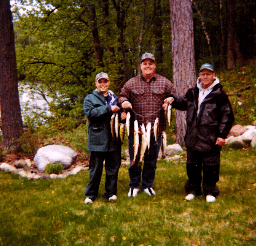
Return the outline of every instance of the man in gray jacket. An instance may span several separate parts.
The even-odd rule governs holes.
[[[227,95],[222,89],[219,79],[215,75],[213,67],[211,64],[206,63],[200,68],[199,75],[196,86],[188,90],[186,94],[182,97],[175,95],[171,98],[165,100],[166,105],[172,103],[173,107],[180,110],[187,111],[187,128],[185,138],[185,143],[187,150],[187,171],[188,179],[185,185],[185,190],[188,195],[184,198],[188,201],[193,200],[196,195],[201,195],[201,185],[202,177],[201,173],[203,170],[203,191],[207,202],[215,202],[216,198],[219,194],[219,190],[216,184],[219,180],[220,158],[220,153],[221,147],[225,144],[225,140],[231,128],[234,121],[234,117],[231,105]]]
[[[94,93],[88,95],[84,100],[83,106],[85,114],[89,120],[88,131],[88,150],[90,151],[89,174],[89,183],[85,191],[85,204],[92,203],[97,198],[103,167],[103,162],[105,161],[106,176],[105,189],[106,190],[105,194],[106,198],[112,201],[117,199],[116,192],[117,194],[117,181],[119,168],[121,164],[121,145],[119,140],[113,140],[111,135],[110,120],[113,113],[117,113],[120,109],[117,105],[117,97],[109,88],[110,83],[108,74],[101,72],[96,75],[95,83],[97,88],[92,92]]]

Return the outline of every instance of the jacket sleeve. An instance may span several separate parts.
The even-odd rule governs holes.
[[[177,94],[173,94],[171,95],[174,99],[173,104],[172,102],[172,107],[179,110],[184,111],[186,111],[188,107],[188,100],[187,96],[188,98],[188,93],[186,93],[186,94],[182,96],[178,96]]]
[[[86,116],[89,120],[93,118],[96,118],[100,117],[105,114],[110,114],[112,113],[111,108],[112,107],[108,105],[104,105],[94,104],[89,95],[84,100],[83,106],[84,110]]]
[[[219,130],[218,137],[224,138],[224,140],[227,136],[234,122],[234,116],[231,104],[225,92],[223,91],[220,98],[219,98],[218,102],[220,106],[220,112],[221,118],[220,116]]]

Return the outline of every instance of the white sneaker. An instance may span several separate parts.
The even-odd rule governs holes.
[[[215,197],[211,195],[207,195],[206,198],[206,200],[209,204],[211,202],[215,202],[216,200],[216,198]]]
[[[184,198],[188,201],[192,201],[195,197],[195,195],[193,194],[189,194]]]
[[[185,198],[185,200],[190,201],[194,199],[195,197],[195,195],[193,194],[188,194]]]
[[[86,204],[93,204],[93,201],[88,197],[87,197],[84,202]]]
[[[113,201],[117,200],[117,196],[115,195],[111,195],[113,196],[109,197],[109,201]]]
[[[136,197],[139,191],[139,188],[130,188],[128,193],[128,197]]]
[[[152,195],[156,195],[155,190],[154,192],[153,188],[146,188],[145,190],[144,188],[144,192],[148,195],[151,196]]]

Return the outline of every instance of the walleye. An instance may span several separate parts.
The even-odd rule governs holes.
[[[110,123],[111,131],[112,138],[114,141],[115,137],[115,115],[114,113],[111,117]]]
[[[126,121],[126,127],[128,136],[129,138],[130,128],[130,119],[131,117],[130,112],[127,112]]]
[[[162,143],[161,147],[162,153],[162,158],[165,158],[165,155],[167,143],[167,136],[164,130],[162,133]]]
[[[118,140],[119,134],[119,117],[117,113],[115,115],[115,130],[116,140]]]
[[[125,135],[125,125],[126,124],[122,123],[120,125],[120,139],[122,145]]]
[[[148,122],[147,126],[146,127],[146,136],[147,140],[148,152],[150,148],[150,144],[151,130],[151,122]]]
[[[169,103],[167,110],[167,116],[169,127],[171,126],[171,115],[172,111],[171,113],[172,107],[171,103],[170,105]]]
[[[134,164],[138,153],[139,145],[139,131],[138,122],[136,119],[134,122],[134,146],[133,144],[134,150],[134,155],[132,163],[133,166]]]
[[[140,158],[138,163],[138,167],[139,165],[141,168],[142,164],[142,163],[144,156],[145,153],[147,148],[147,138],[145,126],[146,125],[142,124],[141,129],[141,139],[140,154]]]
[[[154,124],[153,130],[154,132],[155,142],[157,142],[158,133],[159,127],[159,118],[156,118]]]

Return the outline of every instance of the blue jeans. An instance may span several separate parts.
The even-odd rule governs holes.
[[[142,178],[142,188],[144,189],[152,187],[154,180],[155,176],[156,164],[161,144],[161,137],[162,139],[161,133],[158,137],[157,142],[155,142],[155,139],[152,133],[151,135],[150,144],[150,148],[148,152],[148,148],[145,153],[144,158],[143,168],[141,168],[138,164],[140,154],[140,147],[134,165],[131,165],[134,155],[133,142],[134,144],[134,134],[130,134],[129,137],[129,149],[130,161],[129,174],[130,180],[129,184],[130,188],[139,188]]]

